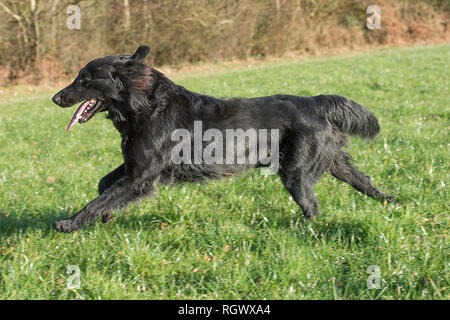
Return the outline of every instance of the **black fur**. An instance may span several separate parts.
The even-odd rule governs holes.
[[[222,131],[235,128],[278,129],[280,133],[280,167],[279,174],[286,188],[302,209],[305,216],[311,218],[319,212],[319,204],[312,188],[324,172],[329,172],[337,178],[348,183],[361,192],[378,199],[390,202],[394,199],[377,190],[370,182],[370,178],[355,169],[350,163],[350,157],[342,149],[346,142],[346,134],[353,134],[365,138],[374,138],[379,130],[377,119],[368,109],[344,97],[333,95],[310,97],[283,95],[246,99],[220,99],[191,92],[171,81],[161,73],[145,64],[144,60],[150,49],[143,45],[132,55],[110,56],[93,60],[81,70],[74,82],[53,97],[53,101],[61,107],[69,107],[84,100],[94,98],[102,103],[102,111],[108,111],[108,116],[122,136],[122,150],[124,163],[103,178],[99,184],[99,196],[70,218],[55,222],[54,226],[58,231],[71,232],[80,228],[99,217],[105,222],[111,219],[113,211],[124,207],[133,200],[152,195],[156,183],[167,184],[188,181],[196,181],[221,177],[240,172],[248,168],[261,165],[175,164],[171,162],[171,151],[176,142],[171,142],[171,133],[178,128],[184,128],[192,132],[194,121],[202,121],[203,129],[216,128]]]

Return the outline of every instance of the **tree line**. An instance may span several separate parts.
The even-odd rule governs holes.
[[[80,66],[94,57],[133,51],[139,44],[147,44],[152,48],[151,59],[155,65],[175,65],[205,61],[219,61],[225,59],[244,59],[249,57],[280,56],[288,52],[295,52],[312,54],[332,48],[398,43],[410,43],[434,40],[446,41],[450,40],[448,22],[450,7],[448,0],[418,0],[376,1],[381,10],[381,30],[371,30],[366,27],[367,14],[366,9],[372,2],[362,0],[152,0],[0,0],[0,83],[11,83],[18,79],[37,81],[44,79],[57,80],[78,70]],[[78,18],[76,10],[68,11],[70,5],[80,9]],[[79,29],[70,27],[79,18]]]

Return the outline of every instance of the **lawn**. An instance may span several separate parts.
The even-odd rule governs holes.
[[[211,95],[251,97],[283,93],[299,95],[337,94],[345,96],[367,106],[379,119],[382,131],[376,141],[363,141],[354,137],[347,148],[362,171],[372,176],[375,185],[402,201],[402,206],[386,206],[357,192],[347,185],[325,174],[315,188],[323,214],[313,222],[306,221],[277,176],[263,176],[257,169],[241,176],[203,184],[186,184],[160,188],[156,196],[142,201],[117,214],[115,220],[108,224],[97,223],[72,234],[56,233],[51,226],[52,221],[71,216],[97,195],[97,184],[100,178],[121,163],[120,138],[108,119],[98,116],[67,134],[65,130],[74,110],[58,108],[51,100],[52,92],[43,91],[2,98],[0,104],[0,299],[354,299],[449,299],[449,203],[448,199],[449,169],[449,64],[450,45],[394,49],[350,56],[314,59],[193,77],[184,76],[177,82],[191,90]],[[67,287],[73,277],[70,265],[80,270],[80,288]]]

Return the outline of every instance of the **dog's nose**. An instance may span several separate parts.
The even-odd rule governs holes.
[[[61,103],[61,95],[59,91],[58,93],[53,96],[52,100],[55,104],[60,105]]]

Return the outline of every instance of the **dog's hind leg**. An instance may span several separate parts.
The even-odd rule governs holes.
[[[327,158],[322,149],[310,146],[310,150],[304,153],[302,152],[295,152],[289,155],[283,160],[283,164],[280,172],[280,176],[284,185],[298,205],[302,208],[305,217],[311,219],[320,213],[320,208],[319,203],[314,192],[314,186],[318,181],[322,173],[327,162]],[[297,149],[293,147],[293,150],[302,150],[302,148]]]
[[[361,172],[351,165],[351,157],[340,149],[336,154],[330,168],[330,173],[335,177],[340,180],[349,184],[354,188],[360,192],[366,195],[376,199],[390,203],[395,201],[393,197],[385,194],[372,185],[370,177],[367,176]]]
[[[313,182],[301,169],[297,168],[292,170],[285,170],[281,176],[284,185],[298,205],[302,208],[305,217],[312,219],[316,215],[320,213],[320,209],[318,201],[314,193],[313,186]]]

